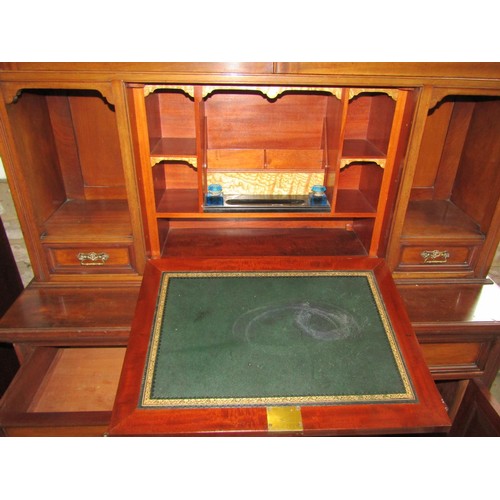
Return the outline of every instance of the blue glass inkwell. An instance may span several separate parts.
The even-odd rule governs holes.
[[[326,187],[322,185],[313,185],[310,192],[309,197],[309,202],[311,206],[327,206],[328,204],[327,198],[325,193],[326,191]]]
[[[223,195],[222,186],[219,184],[210,184],[208,187],[206,196],[205,197],[205,206],[223,206],[224,202],[223,199]]]

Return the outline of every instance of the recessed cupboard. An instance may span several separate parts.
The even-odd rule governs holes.
[[[480,278],[485,276],[498,243],[498,223],[500,219],[500,142],[500,96],[478,95],[454,95],[450,93],[431,106],[427,113],[419,152],[400,239],[399,252],[395,259],[397,274],[406,277],[438,276]]]
[[[7,103],[6,110],[14,145],[19,191],[29,236],[28,241],[36,277],[41,280],[56,279],[60,276],[101,275],[137,275],[132,230],[117,122],[114,106],[108,103],[100,92],[93,90],[43,89],[21,88],[12,102]]]

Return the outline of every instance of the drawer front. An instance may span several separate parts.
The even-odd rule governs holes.
[[[445,378],[478,375],[483,373],[485,361],[485,354],[488,348],[487,343],[477,342],[451,342],[449,343],[421,343],[424,358],[432,374],[436,378]]]
[[[399,268],[409,269],[430,270],[438,268],[449,269],[472,269],[479,246],[465,246],[435,245],[431,243],[427,245],[420,245],[416,246],[410,245],[402,245]]]
[[[133,259],[133,251],[131,246],[100,246],[96,245],[82,246],[62,246],[52,245],[45,247],[51,272],[58,273],[96,273],[100,274],[111,273],[129,273],[134,272]]]

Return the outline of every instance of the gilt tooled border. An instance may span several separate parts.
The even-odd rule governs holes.
[[[152,331],[139,407],[174,408],[199,407],[230,407],[284,405],[319,405],[355,403],[400,402],[416,401],[416,397],[389,318],[382,299],[373,271],[293,271],[279,272],[272,271],[268,272],[191,272],[187,273],[163,272],[159,291],[155,316]],[[361,276],[367,278],[392,354],[405,391],[399,393],[379,394],[342,395],[286,396],[269,397],[193,398],[155,398],[151,396],[153,390],[156,361],[161,339],[161,331],[170,278],[265,277],[290,277],[293,276],[303,277],[326,276]]]

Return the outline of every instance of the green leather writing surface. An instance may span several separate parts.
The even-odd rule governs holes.
[[[139,407],[186,407],[330,404],[394,401],[415,401],[415,396],[390,323],[371,271],[321,272],[200,273],[163,273],[146,364]]]

